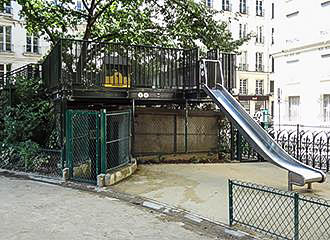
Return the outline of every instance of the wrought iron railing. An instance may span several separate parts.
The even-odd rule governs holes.
[[[321,129],[305,128],[300,125],[296,125],[290,129],[279,129],[269,128],[267,131],[281,147],[297,160],[315,168],[328,172],[330,171],[330,129]],[[262,159],[257,153],[237,130],[236,128],[230,127],[228,122],[224,124],[229,126],[223,126],[219,129],[221,138],[225,141],[221,141],[222,148],[232,152],[232,159],[240,161],[262,161]]]
[[[326,240],[330,238],[330,223],[328,219],[330,218],[330,202],[324,199],[306,196],[297,193],[284,191],[265,186],[233,180],[229,180],[229,225],[238,225],[252,229],[263,233],[276,239],[313,240]]]
[[[115,43],[97,42],[77,40],[69,40],[60,40],[54,47],[43,63],[43,71],[45,79],[50,89],[60,89],[71,90],[75,88],[129,88],[133,87],[140,88],[189,88],[196,85],[198,78],[198,49],[191,49],[191,50],[135,45],[130,45]]]

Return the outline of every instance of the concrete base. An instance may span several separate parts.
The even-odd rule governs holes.
[[[64,182],[68,181],[69,179],[69,168],[64,168],[62,171],[62,177]]]
[[[132,159],[132,163],[122,168],[110,173],[105,174],[104,181],[104,186],[109,186],[113,185],[126,178],[130,176],[136,171],[137,167],[137,163],[135,159]]]

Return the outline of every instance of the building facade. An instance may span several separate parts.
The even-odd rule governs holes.
[[[43,37],[35,36],[28,34],[24,26],[24,20],[19,17],[19,13],[21,6],[15,1],[11,1],[10,3],[4,5],[4,9],[0,13],[0,75],[23,66],[30,63],[37,63],[41,58],[49,49],[49,44]]]
[[[330,1],[320,0],[313,1],[303,0],[281,0],[275,2],[278,4],[275,23],[277,30],[281,34],[275,35],[275,42],[272,55],[275,62],[275,72],[273,76],[275,83],[275,117],[274,122],[278,125],[288,125],[301,124],[307,126],[330,126]]]
[[[220,11],[219,17],[221,21],[226,21],[234,39],[242,38],[252,32],[253,38],[238,49],[240,53],[237,57],[237,90],[233,93],[244,107],[252,116],[262,109],[268,109],[271,115],[273,115],[274,99],[273,101],[274,83],[272,77],[272,62],[269,53],[273,42],[272,33],[272,20],[274,17],[274,1],[266,0],[258,0],[254,1],[244,0],[206,0],[206,5],[216,10]]]

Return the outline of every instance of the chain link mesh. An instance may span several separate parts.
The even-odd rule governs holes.
[[[159,154],[188,153],[193,153],[208,152],[212,151],[217,152],[219,151],[219,120],[221,116],[219,113],[212,112],[192,111],[186,116],[184,110],[167,110],[147,109],[145,110],[137,111],[135,116],[134,131],[135,136],[134,141],[134,155]]]
[[[62,171],[63,159],[62,150],[52,149],[34,149],[30,154],[25,154],[21,147],[21,152],[17,151],[17,147],[6,145],[4,147],[0,147],[0,168],[10,170],[21,171],[23,172],[34,173],[38,175],[42,175],[52,177],[62,177]],[[31,147],[35,147],[32,144]],[[24,147],[29,147],[28,145]]]
[[[218,152],[218,117],[213,116],[215,115],[207,116],[203,115],[197,116],[190,115],[187,122],[188,123],[187,132],[187,149],[189,153],[198,152],[207,152],[211,151]],[[211,145],[214,148],[210,148]]]
[[[237,181],[230,180],[229,185],[231,194],[230,199],[232,212],[230,218],[230,223],[241,225],[259,231],[277,239],[299,239],[314,240],[322,239],[326,240],[330,239],[330,224],[329,220],[330,214],[330,206],[327,200],[300,195],[296,193],[278,190],[270,187]]]
[[[99,139],[98,135],[99,123],[98,112],[94,112],[72,111],[72,160],[72,175],[74,179],[82,181],[96,181],[97,172],[96,167],[98,159],[99,145]]]
[[[113,113],[106,114],[106,149],[107,169],[111,170],[122,166],[130,162],[130,141],[131,137],[130,126],[130,112],[119,112]]]

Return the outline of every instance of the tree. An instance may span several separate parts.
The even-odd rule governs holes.
[[[226,51],[235,51],[244,41],[248,40],[250,36],[246,38],[237,40],[233,40],[231,33],[227,29],[227,23],[215,20],[220,12],[207,8],[203,3],[197,3],[193,0],[166,0],[162,1],[156,0],[82,0],[82,9],[75,8],[74,1],[70,0],[44,1],[46,0],[18,0],[18,3],[22,5],[21,16],[25,18],[28,31],[46,36],[54,45],[59,38],[69,37],[76,38],[80,38],[84,40],[94,40],[118,42],[122,42],[132,44],[146,44],[188,48],[195,47],[199,44],[209,48],[216,48]]]

